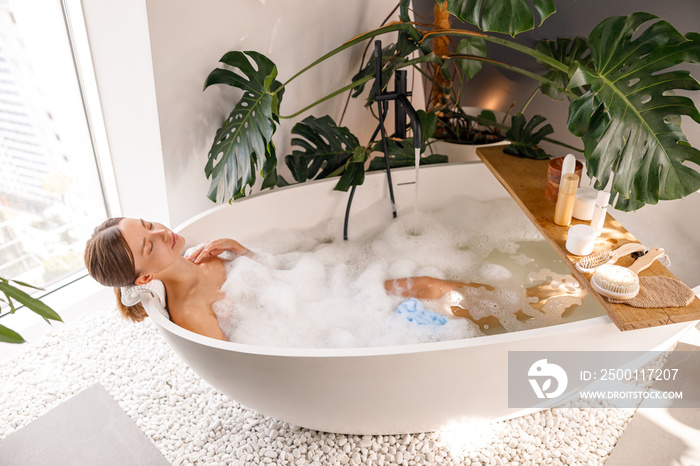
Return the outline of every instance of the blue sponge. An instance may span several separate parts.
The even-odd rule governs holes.
[[[403,314],[410,322],[414,322],[420,325],[443,325],[449,321],[447,317],[434,311],[425,308],[421,302],[413,297],[401,303],[396,309],[397,314]]]

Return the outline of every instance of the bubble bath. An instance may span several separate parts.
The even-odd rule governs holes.
[[[515,331],[561,323],[563,316],[581,302],[578,285],[535,228],[510,199],[480,201],[465,196],[453,198],[443,209],[429,212],[407,211],[356,238],[342,239],[342,219],[332,219],[304,230],[273,230],[248,238],[235,238],[257,253],[257,261],[243,256],[227,263],[227,280],[223,287],[225,298],[213,305],[222,330],[230,341],[260,346],[315,348],[339,348],[389,346],[477,337],[493,331]],[[423,301],[426,307],[452,316],[444,326],[418,325],[393,311],[405,298],[387,295],[384,280],[424,275],[463,282],[478,282],[495,288],[463,288],[434,301]],[[382,201],[353,216],[353,222],[374,224],[388,207]],[[541,300],[526,295],[526,288],[538,285],[538,292],[564,296]],[[478,325],[465,317],[456,317],[449,311],[452,306],[466,308]],[[548,248],[551,253],[546,263],[539,259]],[[502,324],[501,330],[493,328],[493,322]]]

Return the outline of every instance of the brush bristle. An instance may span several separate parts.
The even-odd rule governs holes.
[[[597,287],[611,294],[620,295],[626,295],[634,292],[639,286],[639,280],[637,274],[626,268],[613,265],[604,265],[597,269],[591,280]]]
[[[610,259],[611,255],[611,251],[607,250],[601,250],[580,258],[578,262],[579,267],[583,269],[592,269],[602,265],[606,263]]]

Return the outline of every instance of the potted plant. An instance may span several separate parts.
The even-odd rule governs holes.
[[[446,73],[452,63],[459,61],[483,61],[489,59],[474,52],[459,50],[438,54],[432,49],[434,41],[447,37],[457,41],[476,38],[515,50],[546,67],[548,71],[544,76],[504,63],[495,63],[536,80],[547,95],[562,96],[569,104],[568,129],[583,141],[587,172],[600,190],[610,182],[616,200],[615,207],[622,210],[633,210],[662,200],[682,198],[700,188],[700,173],[683,162],[690,161],[700,165],[700,152],[689,145],[680,127],[680,117],[685,114],[700,123],[700,114],[691,99],[673,94],[677,90],[698,90],[700,85],[681,65],[700,62],[700,33],[681,34],[670,24],[645,12],[605,19],[594,28],[587,39],[561,39],[540,42],[536,48],[527,47],[505,38],[487,33],[448,29],[420,29],[408,18],[408,0],[401,0],[399,7],[399,20],[359,36],[328,53],[283,83],[276,81],[277,69],[269,59],[255,52],[233,52],[224,56],[221,61],[237,69],[238,73],[222,69],[213,70],[205,85],[228,84],[243,89],[243,96],[216,135],[205,172],[212,180],[210,199],[229,200],[244,195],[246,187],[254,184],[256,170],[264,178],[262,188],[278,185],[276,152],[271,138],[281,117],[280,108],[284,90],[299,74],[347,48],[378,36],[398,32],[398,41],[384,48],[382,76],[389,77],[398,69],[414,67],[423,73],[420,64],[430,63]],[[292,130],[299,136],[292,143],[304,146],[304,157],[297,162],[318,175],[340,175],[339,189],[362,183],[365,163],[377,145],[377,140],[363,146],[353,139],[342,139],[349,129],[309,116],[309,121],[323,123],[325,140],[335,140],[342,153],[324,148],[316,155],[316,145],[300,143],[304,136],[299,129]],[[525,0],[491,2],[476,14],[471,0],[445,0],[451,13],[479,24],[485,30],[502,30],[514,34],[534,22],[532,9]],[[542,157],[547,155],[538,152],[536,143],[551,132],[540,115],[528,121],[519,112],[512,119],[506,134],[511,143],[507,152]],[[356,96],[375,75],[369,63],[348,85],[304,109],[351,90]],[[555,11],[551,0],[536,0],[531,3],[543,19]],[[442,111],[432,107],[421,116],[435,132]],[[521,7],[511,14],[504,13],[503,7],[516,4]],[[332,170],[320,170],[334,156]],[[294,161],[294,157],[286,156],[287,165]],[[478,117],[466,116],[468,120],[478,121]]]
[[[433,150],[450,153],[450,161],[478,161],[477,148],[487,146],[510,144],[504,135],[513,127],[522,129],[527,124],[522,114],[530,100],[517,113],[513,114],[515,103],[504,113],[476,107],[463,107],[459,101],[468,83],[482,68],[482,60],[466,58],[456,58],[441,64],[430,62],[425,64],[428,101],[426,109],[438,115],[438,125],[434,137]],[[464,11],[475,11],[456,1],[437,0],[434,4],[433,19],[430,24],[419,25],[425,32],[448,31],[452,29],[452,16],[464,21],[480,24],[483,15],[484,31],[508,33],[513,35],[534,28],[534,19],[529,7],[514,11],[507,15],[488,9],[482,10],[481,15],[468,14],[465,18]],[[451,54],[486,59],[487,55],[486,41],[479,37],[465,37],[456,42],[449,36],[440,36],[432,40],[432,53],[439,57],[446,57]],[[538,148],[539,142],[554,131],[550,125],[544,125],[536,133],[528,128],[529,140],[520,139],[520,145],[507,148],[514,155],[533,158],[549,158],[548,154]],[[533,128],[544,122],[544,118],[538,116],[529,122]],[[554,10],[545,8],[541,13],[543,22]],[[511,138],[518,137],[511,134]]]

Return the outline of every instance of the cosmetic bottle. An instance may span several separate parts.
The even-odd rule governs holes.
[[[601,235],[606,216],[610,194],[610,192],[606,191],[599,191],[597,197],[591,221],[591,227],[593,227],[596,233],[596,237]]]
[[[591,187],[580,187],[577,191],[575,205],[573,213],[573,218],[584,221],[591,221],[595,206],[595,202],[597,198],[598,191]]]
[[[576,192],[578,188],[579,176],[574,173],[562,174],[557,200],[555,207],[554,219],[554,223],[561,226],[566,226],[570,225],[576,198]]]

